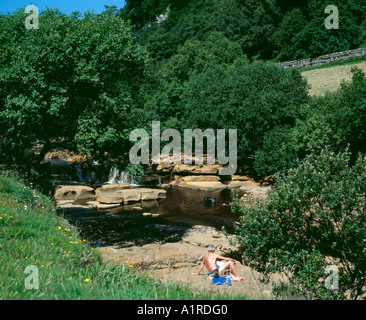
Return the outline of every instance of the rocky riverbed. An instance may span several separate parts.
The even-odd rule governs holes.
[[[206,191],[174,187],[170,190],[159,189],[131,188],[127,186],[107,185],[96,192],[99,201],[84,198],[82,202],[78,197],[83,198],[84,191],[70,195],[76,199],[62,199],[57,201],[59,207],[67,216],[67,212],[76,219],[73,223],[78,224],[81,229],[88,227],[94,230],[99,228],[102,235],[95,240],[104,262],[122,263],[145,272],[163,282],[176,282],[189,286],[195,290],[210,292],[237,294],[244,294],[251,298],[266,299],[271,298],[271,283],[261,283],[261,275],[240,262],[237,267],[239,275],[245,277],[246,281],[238,283],[233,281],[231,286],[222,286],[212,285],[205,268],[200,276],[192,276],[192,273],[198,271],[200,260],[207,251],[208,244],[215,244],[218,253],[224,256],[235,256],[236,246],[230,243],[230,236],[226,236],[217,226],[223,225],[225,220],[214,220],[224,218],[225,213],[229,212],[228,202],[218,196],[222,190]],[[268,187],[264,187],[252,181],[245,181],[244,187],[243,202],[249,194],[265,198]],[[214,196],[218,203],[211,205],[203,205],[201,210],[195,200],[195,196],[202,202],[205,195]],[[127,201],[124,205],[120,197],[127,190],[140,194],[132,201]],[[182,203],[186,210],[176,217],[166,208],[170,208],[176,213]],[[163,207],[169,201],[176,203],[177,207]],[[107,229],[102,229],[102,225],[108,221],[112,225]],[[127,239],[121,238],[122,234],[131,232],[131,237]],[[163,194],[160,200],[154,199],[152,195],[159,197],[159,191]],[[102,203],[112,201],[118,202],[118,207],[112,203]],[[188,215],[187,212],[193,212],[196,207],[197,213]],[[176,199],[166,199],[166,194]],[[200,216],[200,210],[205,212],[205,216]],[[274,277],[271,281],[278,281],[279,277]],[[219,216],[214,216],[215,212],[219,212]],[[184,196],[179,197],[181,190]],[[142,197],[145,193],[150,196]],[[193,202],[190,207],[189,199]],[[104,200],[99,197],[106,196]],[[116,200],[111,200],[116,196]]]
[[[263,283],[259,273],[241,263],[237,264],[237,270],[240,276],[247,278],[242,282],[232,282],[232,286],[226,286],[212,285],[206,269],[205,268],[199,276],[193,276],[192,273],[198,271],[200,261],[207,251],[208,244],[214,244],[217,248],[216,252],[225,256],[233,253],[238,249],[230,244],[229,240],[223,233],[218,231],[211,227],[201,226],[198,225],[191,228],[182,238],[179,242],[169,243],[153,243],[140,246],[121,247],[117,246],[110,246],[98,248],[105,262],[124,263],[131,267],[140,269],[152,276],[164,282],[174,282],[184,284],[198,291],[205,292],[227,293],[232,295],[243,294],[251,298],[262,299],[270,299],[272,292],[272,282],[280,280],[280,276],[274,276],[269,283]]]
[[[115,177],[108,179],[110,183],[89,183],[83,179],[80,170],[81,165],[76,167],[73,158],[57,159],[50,157],[56,169],[55,176],[58,180],[55,186],[54,198],[61,214],[73,225],[77,226],[86,238],[99,249],[104,262],[124,263],[133,268],[137,268],[164,282],[171,281],[190,286],[193,290],[234,294],[245,294],[251,298],[271,298],[271,283],[261,283],[261,275],[239,261],[237,268],[239,275],[247,279],[242,282],[232,282],[231,286],[222,286],[212,285],[206,269],[198,276],[192,276],[192,272],[198,272],[199,262],[206,252],[208,244],[215,244],[218,254],[235,256],[236,246],[230,243],[229,238],[221,230],[222,225],[231,230],[236,221],[230,212],[231,191],[233,190],[242,197],[243,203],[249,194],[264,199],[270,188],[271,177],[261,184],[250,178],[249,168],[245,167],[239,168],[235,175],[223,179],[219,174],[220,165],[160,165],[141,179],[143,184],[138,186],[120,182]],[[80,179],[76,182],[72,173],[73,168],[78,169],[77,174]],[[276,276],[271,281],[277,281],[281,278]],[[204,203],[205,198],[213,200]]]

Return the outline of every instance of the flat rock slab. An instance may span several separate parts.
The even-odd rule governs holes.
[[[60,185],[58,186],[57,186],[55,191],[54,198],[56,201],[59,200],[95,200],[96,197],[94,189],[90,187],[82,185]]]
[[[172,259],[188,261],[196,263],[207,251],[206,247],[210,244],[215,245],[218,249],[217,253],[222,253],[226,250],[235,250],[235,247],[231,245],[229,239],[221,232],[212,227],[196,225],[186,231],[179,242],[172,243],[168,242],[163,244],[157,243],[151,243],[140,246],[135,246],[119,248],[118,246],[106,247],[97,248],[102,253],[103,261],[116,261],[122,258],[125,261],[129,259],[134,260],[136,264],[163,262],[164,264],[166,259]],[[162,230],[175,231],[182,231],[180,227],[175,227],[156,224],[150,226],[153,228],[161,228]]]
[[[196,190],[209,191],[213,191],[227,188],[227,185],[224,184],[218,181],[188,181],[190,182],[183,181],[178,184],[178,187],[187,188]]]
[[[172,172],[176,174],[188,174],[209,175],[217,175],[219,171],[219,169],[224,168],[220,165],[210,165],[206,164],[202,165],[176,164],[178,165],[170,164],[160,164],[157,168],[158,173],[159,172],[164,173]]]
[[[232,175],[231,177],[231,181],[249,181],[250,179],[251,178],[245,175]]]
[[[145,201],[152,200],[158,200],[166,198],[167,191],[162,189],[138,188],[123,188],[112,192],[105,192],[97,190],[96,200],[101,203],[108,204],[127,204],[133,202]]]
[[[227,187],[231,189],[234,188],[241,188],[243,186],[245,187],[247,183],[247,181],[241,181],[238,180],[234,181],[230,181],[227,186]]]
[[[129,189],[133,189],[134,186],[133,185],[125,184],[105,184],[96,190],[96,192],[103,193],[107,193],[116,192],[122,190]]]
[[[207,175],[208,176],[202,175],[198,175],[196,176],[186,176],[182,177],[182,181],[189,182],[199,182],[216,181],[220,181],[220,177],[219,176]]]
[[[109,209],[113,208],[118,207],[121,205],[119,204],[107,204],[101,203],[98,201],[91,201],[87,202],[88,207],[92,209],[93,208],[101,209],[101,210],[105,209]]]
[[[248,280],[241,282],[232,282],[232,286],[226,286],[212,285],[208,275],[208,271],[204,268],[200,276],[193,276],[192,273],[199,271],[199,262],[207,251],[206,244],[214,244],[217,248],[216,252],[225,256],[225,251],[230,249],[235,250],[235,247],[230,245],[229,239],[221,232],[211,227],[197,225],[188,230],[183,236],[181,241],[173,243],[151,243],[140,246],[123,247],[115,246],[98,248],[104,262],[110,262],[126,264],[133,268],[142,268],[143,271],[164,282],[172,282],[186,285],[197,291],[203,292],[232,294],[234,296],[238,294],[246,294],[250,298],[255,298],[266,299],[271,298],[272,290],[272,283],[263,284],[260,280],[260,274],[248,267],[240,263],[237,267],[238,274]],[[274,277],[275,282],[279,277]]]

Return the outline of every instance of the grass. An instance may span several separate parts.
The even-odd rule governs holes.
[[[174,300],[179,299],[186,300],[203,299],[201,300],[248,299],[244,296],[217,295],[193,292],[190,288],[171,283],[164,283],[140,272],[131,266],[118,264],[102,263],[99,252],[89,245],[87,241],[81,238],[77,230],[71,226],[63,219],[55,214],[56,210],[53,203],[48,197],[36,192],[14,178],[0,175],[0,299],[7,300],[36,300],[40,299],[53,300],[99,300],[103,299],[134,300],[147,300],[151,299],[164,300]],[[25,284],[26,278],[35,276],[32,272],[25,273],[27,266],[37,266],[39,278],[39,289],[27,289]],[[30,284],[35,284],[31,279]]]
[[[332,93],[337,91],[340,87],[342,81],[346,81],[346,82],[351,80],[351,70],[354,66],[366,72],[366,57],[357,58],[344,61],[306,69],[302,69],[300,70],[303,77],[307,80],[310,87],[309,91],[309,95],[314,96],[320,96],[324,95],[328,92]]]

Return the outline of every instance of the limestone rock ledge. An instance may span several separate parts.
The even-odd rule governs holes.
[[[96,200],[101,203],[106,204],[126,204],[134,202],[165,199],[167,191],[162,189],[140,188],[127,187],[126,185],[121,185],[121,188],[108,186],[106,187],[104,186],[96,190]]]
[[[165,199],[167,191],[162,189],[140,188],[135,188],[131,185],[117,184],[112,184],[110,185],[104,185],[96,189],[82,185],[60,185],[55,189],[54,198],[57,202],[68,200],[69,201],[75,201],[82,200],[89,201],[90,204],[95,204],[99,203],[102,208],[112,207],[112,205],[128,204],[129,203],[134,202]]]
[[[54,198],[56,201],[61,200],[94,200],[96,199],[95,190],[92,188],[87,186],[81,185],[61,185],[57,186],[54,194]]]

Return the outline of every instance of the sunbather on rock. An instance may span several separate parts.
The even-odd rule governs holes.
[[[224,275],[226,271],[231,271],[231,279],[234,281],[242,281],[246,279],[238,275],[235,267],[237,262],[236,260],[230,258],[224,257],[220,255],[215,253],[215,246],[209,244],[208,251],[203,258],[199,271],[196,273],[191,274],[194,275],[199,275],[203,268],[204,265],[210,273],[208,274],[212,277],[217,278]],[[218,260],[222,260],[227,261],[219,265]]]

